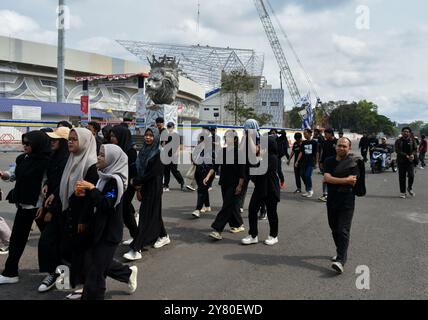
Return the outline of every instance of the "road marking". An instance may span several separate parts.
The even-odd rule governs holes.
[[[406,215],[407,219],[408,219],[414,222],[422,224],[427,224],[428,222],[428,214],[416,213],[410,213]]]

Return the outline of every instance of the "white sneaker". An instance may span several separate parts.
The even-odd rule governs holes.
[[[137,288],[137,282],[138,270],[137,266],[131,266],[130,268],[132,272],[131,273],[128,284],[128,293],[131,294],[135,293],[135,292]]]
[[[230,232],[235,234],[237,233],[244,232],[245,230],[245,226],[243,225],[239,227],[232,227],[230,230]]]
[[[278,237],[274,237],[276,238],[269,236],[268,239],[267,239],[263,242],[267,245],[272,246],[278,243]]]
[[[170,192],[170,189],[168,188],[163,188],[163,192]]]
[[[411,197],[415,197],[416,195],[413,191],[413,190],[408,188],[407,190],[409,194]]]
[[[6,277],[2,275],[0,275],[0,285],[7,284],[15,284],[19,282],[19,277]]]
[[[141,253],[133,250],[132,250],[127,253],[123,255],[123,258],[130,261],[134,261],[142,259],[142,257]]]
[[[201,211],[197,210],[196,210],[191,214],[196,218],[200,218],[200,215]]]
[[[318,199],[318,200],[322,202],[327,202],[327,197],[328,196],[324,195],[322,196]]]
[[[171,241],[168,235],[166,237],[160,238],[157,240],[153,247],[156,249],[162,248],[163,247],[171,243]]]
[[[312,191],[308,191],[310,192],[307,192],[305,197],[310,198],[312,198],[314,194],[314,192]]]
[[[209,236],[214,239],[217,240],[221,240],[223,239],[221,233],[217,232],[218,231],[214,231],[210,233]]]
[[[131,239],[127,240],[122,242],[122,245],[129,246],[133,241],[132,237]]]
[[[332,268],[339,274],[342,274],[344,272],[344,268],[342,264],[342,263],[336,261],[332,264]]]
[[[212,212],[212,211],[211,207],[205,207],[199,212],[203,213]]]
[[[337,254],[335,257],[334,255],[331,259],[332,262],[336,262],[337,258]]]
[[[38,293],[42,293],[46,292],[50,290],[54,287],[56,283],[56,279],[58,278],[58,274],[55,273],[51,274],[50,274],[44,278],[41,284],[38,289]]]
[[[0,247],[0,255],[8,255],[9,251],[9,248],[7,247]]]
[[[254,239],[251,235],[249,235],[240,241],[244,245],[249,245],[256,244],[259,242],[258,239],[257,235]]]
[[[244,209],[242,208],[240,208],[240,213],[243,213],[244,211]]]
[[[308,192],[305,192],[300,195],[303,197],[307,197],[308,196]]]
[[[401,193],[400,198],[405,199],[407,198],[407,194],[405,193],[403,194],[402,195]]]
[[[189,185],[186,185],[186,188],[191,191],[193,192],[197,190],[196,189]]]

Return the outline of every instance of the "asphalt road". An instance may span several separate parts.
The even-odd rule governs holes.
[[[210,194],[214,212],[203,216],[198,220],[194,220],[191,215],[196,203],[196,193],[183,193],[177,189],[177,185],[172,185],[173,190],[163,196],[163,212],[166,228],[172,239],[172,244],[159,250],[151,248],[143,253],[143,259],[136,263],[139,269],[139,289],[131,297],[125,293],[126,286],[109,279],[107,299],[182,300],[317,299],[428,299],[428,191],[427,170],[417,170],[415,185],[416,198],[405,200],[398,198],[398,175],[391,172],[375,175],[367,174],[368,197],[358,198],[352,229],[348,263],[345,268],[345,273],[339,276],[331,270],[329,258],[336,253],[328,225],[325,204],[317,201],[321,191],[321,175],[315,173],[314,184],[316,193],[313,199],[307,200],[293,194],[295,187],[291,168],[284,165],[287,187],[282,193],[282,200],[279,206],[279,244],[271,248],[263,244],[247,247],[240,245],[240,241],[247,233],[235,235],[225,230],[222,241],[214,242],[209,239],[210,226],[221,203],[220,190],[217,185]],[[38,294],[37,288],[44,276],[38,273],[37,255],[38,231],[33,231],[20,264],[20,284],[0,287],[0,299],[36,300],[63,299],[67,293],[54,290],[44,294]],[[369,290],[357,289],[358,276],[355,272],[359,266],[367,266],[369,271]],[[4,201],[0,203],[0,214],[12,225],[15,208]],[[17,154],[0,154],[0,168],[7,168]],[[260,237],[263,241],[268,235],[268,221],[260,221]],[[128,249],[122,245],[117,252],[118,260]],[[6,194],[11,185],[0,181],[0,186]],[[3,268],[6,257],[0,255],[0,268]],[[244,221],[248,227],[247,212],[244,212]]]

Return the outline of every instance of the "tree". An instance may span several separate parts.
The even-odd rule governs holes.
[[[412,130],[412,131],[416,133],[420,132],[420,131],[424,125],[424,122],[419,120],[417,121],[415,121],[409,124],[409,126]]]
[[[428,123],[424,124],[420,130],[420,134],[423,135],[427,136],[428,134]]]
[[[248,119],[252,118],[258,121],[260,125],[263,125],[270,122],[272,118],[272,115],[266,114],[257,114],[254,109],[247,106],[242,98],[242,96],[251,92],[257,88],[257,78],[251,76],[244,70],[235,70],[228,73],[223,72],[222,77],[222,82],[221,93],[230,95],[230,98],[228,102],[225,106],[226,109],[234,115],[234,124],[238,125]]]

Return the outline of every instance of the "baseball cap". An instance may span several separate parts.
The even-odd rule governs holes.
[[[55,139],[63,139],[68,140],[69,136],[71,130],[69,128],[65,127],[58,127],[54,132],[48,133],[47,134],[50,138]]]

